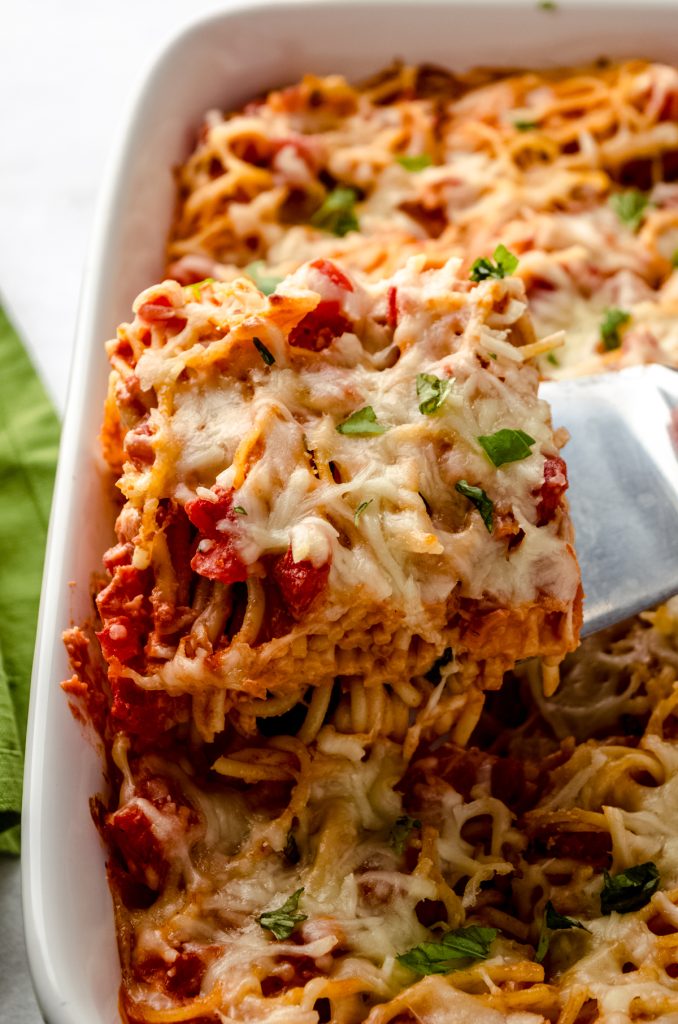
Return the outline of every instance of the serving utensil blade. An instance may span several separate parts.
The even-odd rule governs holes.
[[[571,436],[565,450],[570,486],[568,491],[585,594],[582,636],[594,632],[648,608],[678,592],[678,434],[673,413],[678,407],[678,373],[661,365],[649,365],[594,376],[541,384],[540,395],[552,405],[554,425],[566,427]]]

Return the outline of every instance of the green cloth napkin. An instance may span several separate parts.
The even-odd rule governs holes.
[[[51,403],[16,333],[0,307],[0,852],[18,853],[25,734],[32,660],[45,544],[58,446],[59,424]]]

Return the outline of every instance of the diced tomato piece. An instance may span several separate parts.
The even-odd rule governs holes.
[[[559,456],[546,458],[544,465],[544,481],[539,491],[540,499],[537,506],[537,525],[541,526],[550,522],[554,517],[562,497],[567,489],[568,485],[567,469],[564,460]]]
[[[341,311],[339,302],[332,300],[320,301],[316,308],[307,314],[302,319],[292,330],[289,335],[288,340],[291,346],[318,352],[328,347],[334,339],[344,333],[353,329],[350,322]]]
[[[123,860],[132,879],[155,891],[160,889],[167,875],[169,866],[163,854],[160,842],[153,832],[151,822],[142,809],[132,803],[115,812],[110,818],[106,826],[107,837],[111,846]]]
[[[103,622],[102,629],[96,633],[107,662],[116,657],[121,663],[126,663],[141,652],[145,642],[143,638],[150,628],[150,617],[146,590],[149,584],[149,574],[147,570],[139,570],[128,564],[115,566],[112,580],[98,595],[96,603]]]
[[[159,295],[154,300],[143,303],[138,309],[137,314],[140,318],[151,324],[161,324],[165,330],[175,332],[182,330],[186,323],[186,317],[180,313],[171,303],[168,297],[164,295]]]
[[[232,503],[233,491],[215,487],[214,492],[217,496],[217,501],[201,498],[190,499],[185,505],[185,510],[191,523],[204,535],[213,539],[221,539],[224,535],[219,532],[217,523],[225,519],[235,520],[235,516],[232,510]]]
[[[394,286],[390,286],[387,295],[388,304],[387,321],[388,326],[393,330],[396,329],[398,321],[397,296],[397,290]]]
[[[330,562],[317,568],[309,559],[298,562],[294,561],[290,547],[285,555],[278,560],[273,569],[273,575],[285,601],[293,614],[298,617],[305,613],[326,585],[330,569]]]
[[[142,736],[147,740],[155,739],[176,722],[179,717],[183,719],[184,697],[173,697],[161,690],[146,690],[138,686],[130,678],[121,677],[110,680],[113,698],[110,711],[110,716],[115,728],[130,734]]]
[[[217,580],[225,584],[229,584],[246,581],[248,574],[247,567],[238,554],[233,539],[228,536],[223,539],[217,540],[206,539],[210,546],[206,551],[197,550],[191,562],[191,568],[200,575],[209,579]]]
[[[124,543],[119,543],[113,546],[106,551],[103,557],[103,563],[108,572],[113,574],[115,569],[121,566],[130,564],[133,551],[133,545],[128,542]]]
[[[232,509],[233,491],[216,487],[213,492],[217,495],[217,500],[213,502],[208,499],[197,498],[186,502],[185,510],[191,522],[199,529],[206,543],[201,542],[191,561],[191,568],[200,575],[227,584],[246,580],[248,574],[246,565],[239,556],[233,535],[219,529],[219,523],[225,520],[235,521],[235,515]]]
[[[187,999],[197,997],[200,993],[201,983],[207,967],[199,953],[181,950],[170,963],[158,955],[147,957],[142,961],[133,964],[134,976],[139,980],[162,990],[171,995]]]
[[[335,285],[347,291],[351,292],[355,291],[353,285],[347,276],[332,262],[326,259],[317,259],[311,263],[311,266],[319,271],[322,275],[326,277]]]
[[[127,616],[117,616],[107,620],[102,630],[96,633],[103,653],[107,661],[116,658],[122,663],[126,663],[141,652],[141,644],[139,634],[132,620]]]
[[[145,594],[149,581],[149,575],[147,570],[140,570],[130,565],[120,565],[115,568],[112,580],[97,596],[97,606],[103,619],[107,620],[112,617],[128,614],[137,614],[140,603],[139,599]]]

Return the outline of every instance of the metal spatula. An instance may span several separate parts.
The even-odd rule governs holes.
[[[672,411],[678,407],[678,372],[654,364],[586,378],[541,384],[540,393],[552,406],[554,426],[565,426],[572,436],[564,452],[568,466],[570,503],[585,594],[583,636],[627,618],[678,592],[678,452],[671,433]]]

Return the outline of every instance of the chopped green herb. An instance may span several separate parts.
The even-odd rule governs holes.
[[[421,821],[408,815],[404,815],[397,818],[391,830],[389,838],[389,843],[398,855],[403,853],[409,837],[411,833],[414,829],[421,828]]]
[[[551,934],[546,925],[544,919],[541,926],[535,957],[536,963],[542,963],[549,949]]]
[[[469,500],[476,508],[479,512],[485,526],[489,533],[493,533],[493,502],[488,497],[484,490],[478,487],[471,485],[465,480],[461,479],[456,485],[455,489]]]
[[[558,913],[553,906],[552,902],[548,901],[545,908],[544,919],[545,924],[549,929],[554,930],[577,928],[587,931],[589,930],[580,922],[575,919],[569,917]]]
[[[359,504],[355,511],[354,516],[354,521],[357,525],[359,519],[362,514],[372,502],[374,499],[370,499]]]
[[[547,11],[553,11],[557,10],[557,6],[556,0],[538,0],[537,6],[541,9]]]
[[[599,327],[601,340],[605,351],[613,351],[621,346],[620,328],[629,322],[631,318],[631,314],[627,311],[617,308],[610,308],[605,311],[604,317]]]
[[[421,154],[419,155],[401,155],[396,158],[398,163],[408,171],[413,172],[418,172],[433,164],[432,158],[427,154]]]
[[[492,278],[500,279],[515,272],[519,262],[518,258],[507,249],[503,244],[499,244],[493,254],[494,263],[489,259],[483,257],[475,260],[471,268],[470,279],[475,282],[480,282]]]
[[[555,910],[551,901],[549,900],[546,905],[542,922],[535,959],[538,963],[542,962],[548,950],[552,931],[559,930],[576,928],[588,931],[585,926],[575,919],[560,914]]]
[[[560,365],[559,361],[553,352],[549,352],[546,356],[547,362],[555,367],[559,367]]]
[[[241,506],[234,506],[233,511],[237,514],[247,516],[247,511]]]
[[[671,259],[672,266],[675,268],[678,268],[678,249],[676,249],[673,253]]]
[[[291,895],[279,909],[265,912],[256,919],[261,927],[272,932],[276,939],[283,940],[288,938],[295,929],[296,924],[306,920],[308,916],[298,911],[299,902],[304,889],[300,888]]]
[[[622,914],[638,910],[645,906],[659,887],[660,881],[658,869],[653,862],[649,861],[632,867],[614,876],[605,871],[604,876],[604,882],[600,897],[601,914],[608,915],[614,911]]]
[[[265,295],[269,295],[273,293],[278,285],[283,279],[281,276],[272,274],[267,272],[265,260],[256,260],[246,266],[245,271],[259,290]]]
[[[259,338],[255,337],[252,339],[255,347],[261,356],[264,363],[268,366],[275,364],[275,359],[272,354]]]
[[[375,435],[384,433],[388,428],[377,421],[375,412],[371,406],[367,406],[350,415],[346,420],[337,425],[336,430],[340,433],[346,435]]]
[[[282,852],[284,857],[290,864],[294,865],[298,864],[301,858],[296,839],[292,831],[290,830],[287,835],[285,845]]]
[[[649,202],[646,194],[635,188],[631,188],[622,192],[612,194],[609,199],[609,204],[622,222],[635,232],[639,228]]]
[[[517,119],[513,121],[513,126],[519,131],[523,132],[538,129],[538,123],[534,121],[526,119]]]
[[[531,455],[531,446],[535,444],[535,439],[521,430],[502,429],[491,435],[482,435],[476,438],[494,465],[499,467],[507,463],[523,460]]]
[[[497,929],[475,926],[471,926],[448,932],[439,941],[421,943],[396,958],[415,973],[422,975],[445,974],[469,962],[487,959],[491,945],[498,933]]]
[[[351,231],[359,231],[359,223],[354,209],[358,196],[357,192],[351,188],[340,186],[329,193],[322,204],[311,217],[311,224],[320,229],[342,237]]]
[[[419,399],[419,409],[422,414],[432,415],[441,407],[450,391],[451,379],[442,379],[430,374],[418,373],[416,380],[416,392]]]
[[[203,286],[214,282],[214,279],[211,277],[207,277],[200,281],[194,283],[189,286],[193,294],[196,301],[201,301],[201,289]]]

